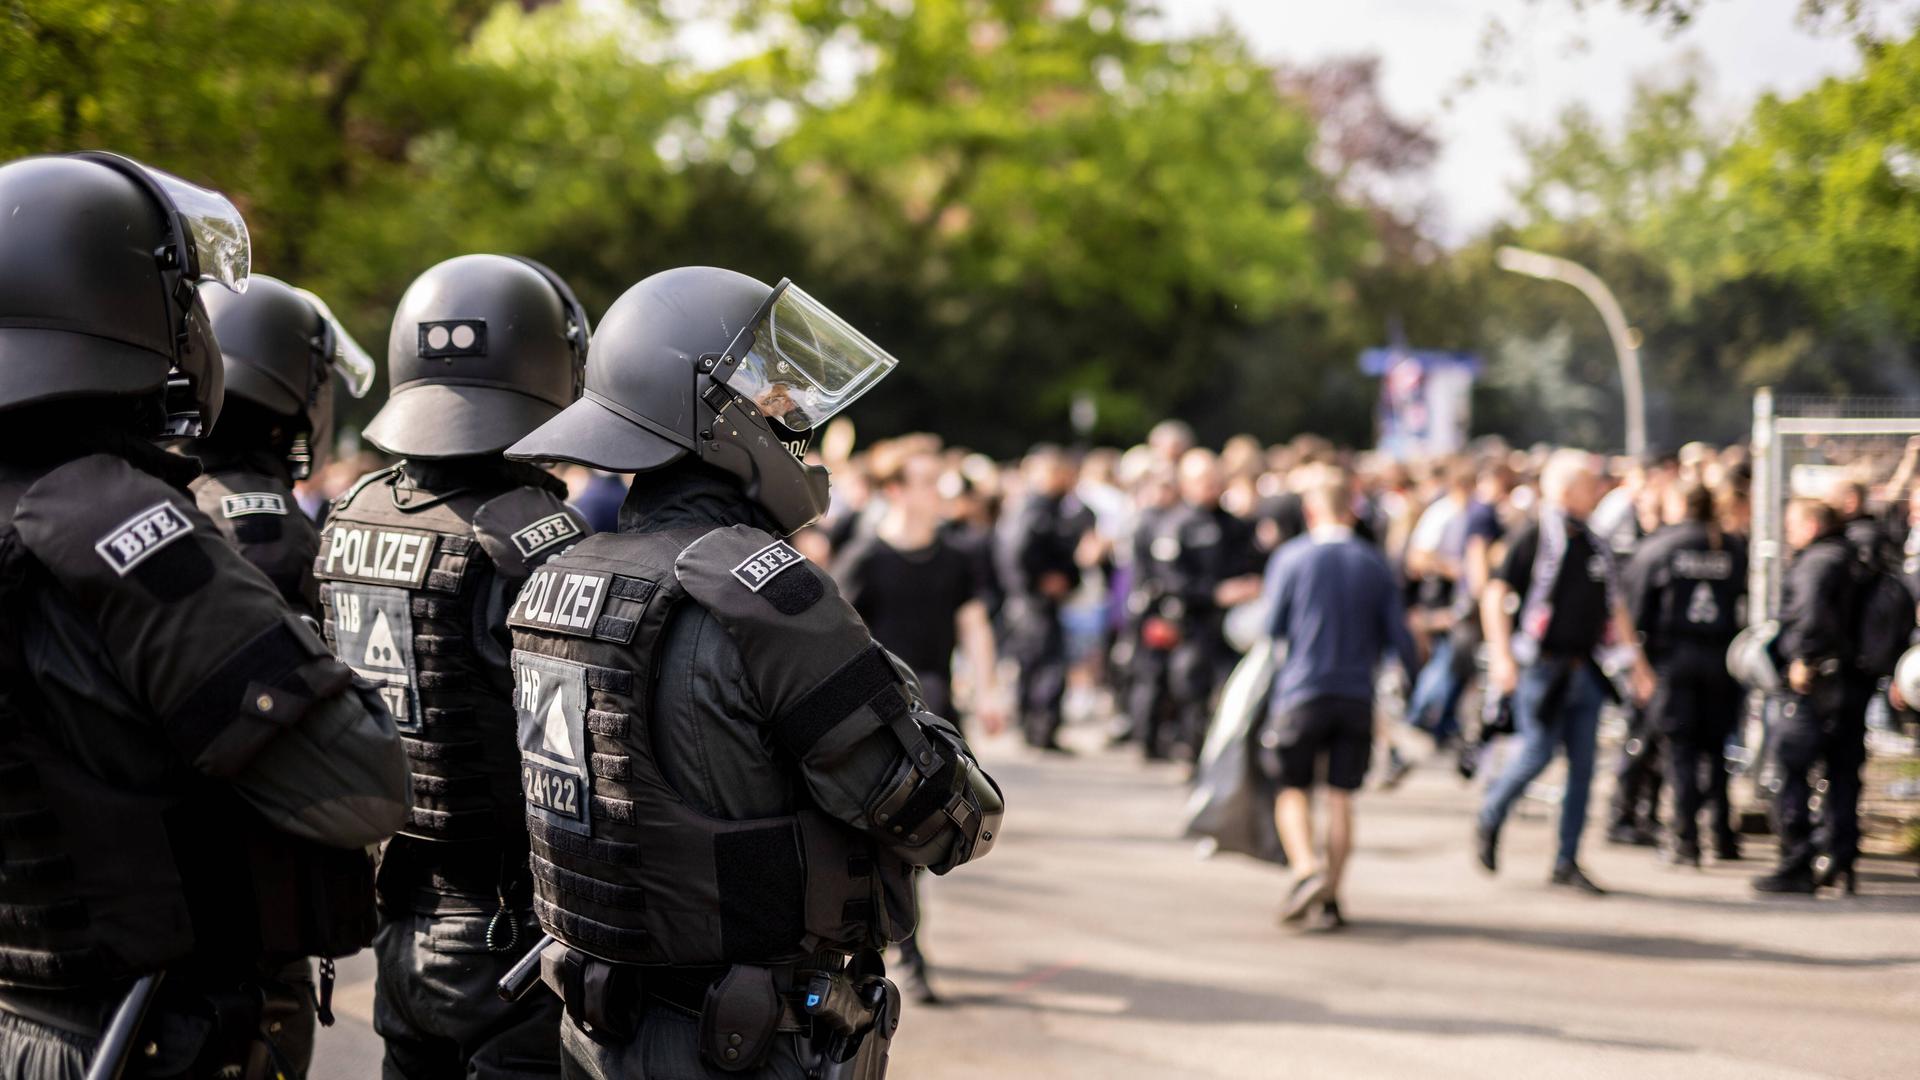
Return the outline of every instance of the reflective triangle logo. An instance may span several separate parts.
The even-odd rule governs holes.
[[[378,611],[369,635],[363,658],[363,665],[398,670],[405,670],[385,611]]]
[[[543,721],[542,749],[569,761],[575,760],[576,753],[571,743],[567,719],[561,703],[561,695],[556,694]]]

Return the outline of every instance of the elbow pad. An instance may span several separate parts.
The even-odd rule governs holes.
[[[924,865],[938,875],[986,855],[996,841],[1004,812],[1004,799],[997,785],[979,764],[956,732],[932,715],[912,709],[890,724],[907,752],[868,807],[869,829],[887,839],[916,865]]]

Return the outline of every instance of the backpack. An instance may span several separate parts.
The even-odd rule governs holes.
[[[1857,546],[1851,563],[1854,601],[1854,664],[1857,670],[1876,679],[1890,677],[1910,643],[1916,626],[1916,600],[1901,578],[1889,569],[1876,550]]]

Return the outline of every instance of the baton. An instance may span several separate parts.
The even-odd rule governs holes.
[[[143,1020],[162,980],[165,972],[154,972],[138,979],[117,1008],[101,1038],[95,1055],[85,1074],[85,1080],[119,1080],[132,1053]]]
[[[545,949],[556,940],[549,934],[544,934],[533,948],[512,966],[497,983],[496,993],[504,1001],[511,1003],[519,1001],[529,992],[538,980],[540,969],[540,958]]]

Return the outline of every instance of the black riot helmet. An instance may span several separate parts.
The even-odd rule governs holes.
[[[224,196],[125,157],[99,152],[20,159],[0,167],[0,410],[67,398],[100,396],[150,399],[156,404],[143,434],[157,438],[198,436],[213,426],[222,398],[222,366],[198,286],[214,280],[236,293],[245,291],[250,260],[249,236],[240,214]]]
[[[284,429],[290,441],[285,448],[293,477],[306,478],[331,441],[334,411],[332,374],[339,372],[353,398],[364,397],[375,376],[373,361],[317,296],[272,277],[255,274],[245,294],[212,293],[204,300],[223,359],[226,409],[231,420],[236,407],[254,409]]]
[[[422,273],[403,294],[392,324],[388,347],[389,400],[362,433],[371,444],[390,454],[424,460],[497,453],[563,410],[578,396],[591,327],[579,302],[559,276],[530,258],[474,253],[447,260]]]
[[[652,275],[632,287],[610,307],[592,341],[582,399],[509,449],[506,456],[519,460],[574,462],[614,472],[644,472],[667,467],[689,454],[732,475],[781,528],[791,534],[819,517],[827,508],[828,470],[803,463],[811,432],[883,378],[898,362],[834,313],[785,279],[772,288],[746,275],[711,267],[682,267]]]

